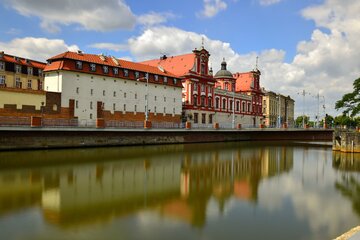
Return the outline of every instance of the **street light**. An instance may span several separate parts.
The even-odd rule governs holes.
[[[233,87],[232,91],[233,89],[233,93],[232,108],[233,111],[232,116],[232,127],[234,130],[235,126],[235,88],[233,83]]]
[[[149,81],[148,77],[148,73],[145,73],[145,77],[139,78],[135,80],[139,81],[145,79],[146,79],[146,88],[145,103],[145,121],[148,121],[148,85]]]

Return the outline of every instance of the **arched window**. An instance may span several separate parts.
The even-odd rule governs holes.
[[[197,106],[198,98],[196,94],[194,95],[193,96],[193,105],[196,106]]]
[[[205,95],[201,96],[201,107],[205,107],[205,96],[203,96]]]
[[[239,113],[240,109],[240,104],[238,100],[236,103],[236,111],[238,111]]]
[[[219,98],[216,98],[215,103],[215,104],[216,109],[220,109],[219,108],[220,101]]]
[[[208,97],[208,107],[212,107],[212,98],[210,97]]]
[[[226,108],[226,99],[224,98],[222,102],[223,102],[222,105],[223,110],[227,109]]]
[[[233,109],[233,100],[230,100],[229,104],[229,108],[231,112]]]
[[[244,112],[246,111],[245,107],[246,108],[245,102],[243,100],[242,104],[242,108],[241,111]]]
[[[224,90],[228,90],[229,83],[227,81],[224,86]]]

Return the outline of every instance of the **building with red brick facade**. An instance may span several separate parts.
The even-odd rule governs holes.
[[[183,107],[183,121],[190,121],[193,125],[201,127],[212,127],[214,123],[219,123],[220,127],[234,127],[240,124],[246,126],[255,126],[261,123],[262,118],[261,107],[259,112],[254,111],[256,104],[253,104],[253,98],[251,91],[256,90],[249,87],[249,91],[236,90],[238,79],[229,71],[226,68],[226,64],[225,59],[221,65],[221,69],[213,76],[212,68],[211,70],[208,63],[210,55],[208,51],[202,47],[200,50],[196,49],[192,51],[192,53],[170,57],[164,56],[158,59],[141,62],[147,65],[160,68],[165,70],[171,72],[181,79],[183,86],[183,93],[182,97]]]

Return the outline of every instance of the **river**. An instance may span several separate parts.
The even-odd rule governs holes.
[[[331,147],[320,144],[272,142],[233,142],[222,143],[99,148],[5,152],[0,152],[0,239],[155,239],[293,239],[333,239],[360,223],[360,154],[345,154],[331,151]]]

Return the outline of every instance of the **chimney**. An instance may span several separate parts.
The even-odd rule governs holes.
[[[166,60],[167,58],[167,57],[164,53],[164,55],[160,57],[160,60]]]

